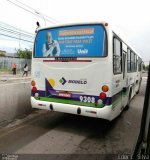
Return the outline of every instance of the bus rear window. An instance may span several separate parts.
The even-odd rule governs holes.
[[[57,28],[45,29],[39,31],[36,37],[34,52],[34,57],[40,58],[41,57],[104,57],[105,55],[105,31],[103,26],[101,25],[82,25],[80,26],[74,26]]]

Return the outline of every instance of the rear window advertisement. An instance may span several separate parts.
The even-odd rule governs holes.
[[[39,31],[37,37],[36,36],[35,51],[34,56],[37,57],[100,57],[104,56],[104,45],[105,39],[104,41],[105,36],[105,32],[103,26],[99,25],[90,25],[88,26],[76,26],[59,28],[47,29]]]

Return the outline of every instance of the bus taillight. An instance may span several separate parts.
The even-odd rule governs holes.
[[[100,99],[104,100],[106,97],[106,93],[102,92],[101,92],[99,96]]]
[[[35,86],[36,84],[34,80],[32,80],[31,83],[32,86]]]
[[[35,86],[32,88],[32,92],[36,93],[37,92],[37,88]]]
[[[107,85],[103,85],[102,87],[102,91],[105,92],[106,92],[110,89],[109,88]]]
[[[37,98],[39,98],[39,94],[37,90],[36,84],[34,80],[31,81],[32,89],[32,95]]]

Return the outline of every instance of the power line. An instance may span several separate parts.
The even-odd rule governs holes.
[[[20,38],[15,37],[8,35],[0,33],[0,35],[12,38],[24,41],[32,43],[34,42],[30,41]]]
[[[4,36],[17,39],[26,41],[27,42],[32,42],[33,44],[34,38],[34,37],[27,34],[25,34],[21,32],[16,31],[11,29],[5,28],[7,27],[1,27],[0,25],[0,34]]]
[[[30,39],[34,38],[34,37],[27,35],[26,35],[22,33],[13,31],[14,30],[4,29],[0,26],[0,31],[4,32],[13,33],[11,34],[21,35],[25,37],[32,38]]]
[[[3,22],[0,22],[0,35],[3,36],[19,40],[19,45],[20,43],[20,41],[24,41],[30,43],[32,43],[33,45],[35,35],[25,31],[19,29],[14,27],[14,26],[9,25]]]
[[[23,7],[22,7],[19,5],[9,0],[6,0],[11,3],[24,10],[34,15],[40,17],[38,18],[42,18],[43,17],[39,16],[36,14],[28,10]],[[51,23],[53,23],[52,21]]]
[[[34,40],[30,39],[26,39],[28,38],[21,36],[17,36],[5,33],[1,32],[0,35],[11,38],[18,39],[19,41],[22,40],[28,42],[32,42],[33,44]]]
[[[32,9],[32,10],[34,10],[34,12],[30,11],[30,10],[23,7],[18,4],[17,4],[13,2],[11,0],[7,0],[9,2],[15,5],[16,6],[40,18],[44,19],[45,22],[45,20],[48,21],[52,23],[55,24],[56,22],[57,21],[57,23],[59,22],[57,20],[54,20],[54,19],[48,16],[46,16],[45,14],[43,14],[37,11],[35,9],[32,9],[31,7],[28,6],[28,8]],[[17,2],[19,2],[20,4],[23,4],[24,6],[27,6],[26,4],[24,4],[21,2],[18,1]],[[48,17],[48,18],[45,18],[45,17]],[[48,18],[50,18],[49,20]],[[54,23],[53,21],[55,21]],[[45,16],[45,17],[44,16]],[[51,19],[51,20],[50,20]],[[52,20],[53,19],[53,20]]]
[[[33,39],[34,37],[35,36],[31,36],[17,31],[13,30],[3,27],[0,26],[0,31],[8,32],[14,34],[21,35],[25,37],[27,37]]]
[[[35,41],[31,39],[27,39],[26,37],[21,36],[17,36],[5,33],[0,33],[1,36],[3,36],[11,38],[16,39],[20,41],[22,40],[23,41],[29,42],[33,43]]]
[[[49,16],[48,16],[45,14],[41,12],[39,12],[33,8],[26,4],[19,1],[20,0],[14,0],[21,4],[33,10],[38,14],[41,14],[46,17],[49,18],[54,21],[58,23],[61,23],[59,21]]]
[[[6,28],[10,29],[20,32],[30,35],[34,36],[35,35],[31,33],[20,29],[5,23],[0,21],[0,26],[4,27],[8,27]]]

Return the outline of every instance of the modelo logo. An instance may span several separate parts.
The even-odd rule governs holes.
[[[58,81],[63,85],[67,84],[65,83],[74,84],[87,84],[87,80],[83,79],[77,80],[68,80],[68,81],[63,77]]]
[[[77,84],[87,84],[87,80],[68,80],[68,83]]]
[[[79,54],[87,54],[88,53],[88,49],[78,49],[77,52]]]

